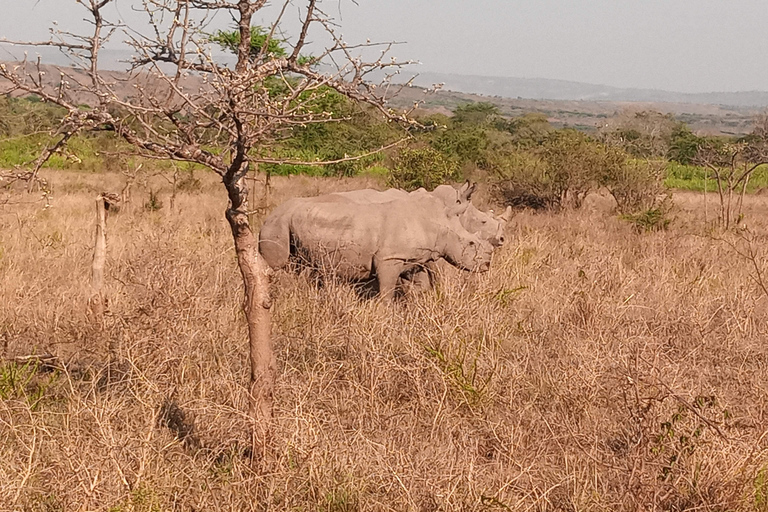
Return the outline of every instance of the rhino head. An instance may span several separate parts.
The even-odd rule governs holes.
[[[445,208],[446,222],[441,231],[441,236],[442,256],[450,263],[465,270],[480,272],[489,271],[493,248],[492,244],[480,236],[467,230],[463,225],[461,218],[471,204],[465,203],[447,207]]]
[[[461,223],[468,232],[477,234],[480,238],[489,242],[495,247],[501,247],[505,241],[504,230],[507,223],[511,218],[512,214],[511,206],[507,208],[502,215],[495,216],[492,210],[488,212],[483,212],[475,207],[471,202],[471,197],[478,185],[468,180],[457,190],[449,185],[441,185],[431,193],[440,198],[447,205],[460,205],[467,204],[466,208],[460,216]]]

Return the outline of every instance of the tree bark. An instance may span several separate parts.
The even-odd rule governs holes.
[[[254,422],[253,439],[254,456],[264,452],[268,438],[273,412],[273,392],[276,373],[276,367],[271,338],[271,310],[270,281],[271,269],[259,254],[257,239],[249,225],[247,211],[247,196],[246,175],[233,183],[225,183],[230,196],[230,206],[226,212],[226,216],[232,231],[238,264],[244,282],[244,299],[243,306],[248,328],[250,364],[250,392],[249,403],[250,415]]]

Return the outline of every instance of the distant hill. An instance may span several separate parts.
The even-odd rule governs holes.
[[[768,107],[768,91],[721,92],[701,93],[683,93],[652,89],[622,88],[561,80],[500,77],[438,73],[425,72],[418,75],[414,81],[417,86],[427,87],[437,83],[444,83],[444,89],[452,91],[510,98],[579,101],[648,102],[707,104],[740,107]]]
[[[686,123],[697,133],[716,135],[739,135],[751,132],[755,118],[768,104],[768,92],[752,92],[689,94],[640,89],[624,89],[558,80],[502,78],[449,74],[423,73],[414,80],[417,85],[428,87],[435,83],[445,82],[443,90],[427,96],[421,87],[404,87],[389,104],[396,108],[411,108],[415,102],[420,102],[424,113],[442,113],[448,115],[459,105],[477,102],[492,102],[505,116],[518,116],[530,112],[542,114],[556,127],[571,127],[586,131],[594,131],[606,126],[614,119],[629,112],[648,110],[671,114],[677,119]],[[140,80],[146,89],[156,82],[145,73],[134,74],[129,78],[125,72],[109,71],[104,74],[113,85],[114,92],[121,98],[129,98],[136,94],[134,84]],[[67,61],[60,68],[54,65],[43,65],[47,85],[52,92],[58,86],[60,70],[69,74],[72,82],[88,82],[83,72],[66,67]],[[105,67],[119,70],[130,56],[114,52],[105,52]],[[188,91],[198,91],[208,85],[198,76],[191,74],[182,81],[182,88]],[[89,94],[72,91],[72,101],[87,104],[94,100]],[[12,88],[0,79],[0,95]],[[24,95],[19,90],[13,95]]]

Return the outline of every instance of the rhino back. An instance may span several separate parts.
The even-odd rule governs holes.
[[[384,204],[333,203],[319,201],[293,213],[290,228],[300,255],[316,264],[328,265],[338,274],[357,279],[367,278],[372,271],[374,258],[380,261],[396,260],[407,266],[420,265],[432,260],[440,249],[437,245],[437,239],[441,229],[439,217],[421,201],[416,202],[407,198]]]
[[[387,203],[396,200],[408,197],[408,193],[401,190],[391,188],[385,191],[379,191],[371,188],[330,194],[330,196],[336,196],[355,203],[362,204],[374,204]]]

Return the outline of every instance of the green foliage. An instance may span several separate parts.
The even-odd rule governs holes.
[[[627,157],[621,151],[606,146],[575,130],[560,130],[549,133],[539,147],[523,152],[511,150],[499,151],[489,156],[488,167],[493,173],[497,193],[505,203],[515,206],[527,206],[535,208],[548,208],[569,205],[576,208],[580,207],[586,194],[601,184]]]
[[[283,46],[284,41],[272,37],[267,43],[267,38],[270,34],[262,27],[255,26],[250,29],[250,57],[255,60],[260,54],[266,42],[267,44],[267,55],[272,58],[281,58],[287,56],[287,52]],[[209,41],[217,44],[223,49],[231,52],[237,54],[240,41],[240,32],[237,29],[229,31],[219,30],[209,37]]]
[[[281,142],[269,155],[274,158],[298,161],[323,161],[346,160],[341,162],[320,166],[285,164],[268,164],[263,167],[266,171],[277,175],[298,174],[317,175],[352,176],[383,160],[384,155],[377,153],[354,159],[349,158],[372,152],[397,138],[399,134],[394,127],[384,122],[369,109],[361,107],[331,88],[325,87],[304,97],[302,108],[316,117],[320,122],[309,122],[293,128],[286,139]]]
[[[441,130],[434,138],[431,143],[432,147],[447,157],[456,159],[458,163],[462,164],[466,163],[479,164],[483,161],[484,154],[488,144],[488,139],[485,129],[472,125],[460,125],[451,129]]]
[[[488,125],[499,118],[500,114],[498,108],[493,104],[486,102],[479,102],[458,106],[454,111],[454,115],[452,122],[457,125],[466,125],[483,126]]]
[[[619,217],[634,225],[638,231],[644,232],[655,231],[661,231],[666,230],[671,222],[669,215],[669,211],[671,207],[671,196],[667,195],[657,206],[639,212],[627,214],[623,214]]]
[[[762,467],[758,472],[754,480],[754,503],[756,511],[764,512],[768,512],[768,468]]]
[[[580,207],[585,196],[599,184],[618,166],[627,158],[624,153],[593,140],[584,133],[573,130],[559,130],[549,134],[542,145],[541,154],[543,159],[546,163],[548,172],[559,194],[559,205],[568,204],[576,208]]]
[[[6,96],[0,96],[0,138],[15,137],[42,132],[48,132],[56,128],[66,112],[63,108],[40,102],[36,97],[32,96],[25,98],[14,98]]]
[[[653,221],[657,215],[664,215],[670,206],[669,195],[664,185],[666,171],[665,162],[631,160],[621,149],[595,141],[585,134],[572,130],[558,130],[547,133],[541,145],[530,148],[503,147],[489,154],[486,161],[487,169],[492,172],[491,183],[493,192],[502,203],[516,207],[528,207],[536,209],[570,206],[578,209],[589,192],[601,187],[606,187],[616,200],[619,212],[625,215],[636,215],[644,212],[645,216],[638,217],[638,222],[648,222],[659,226],[661,221]]]
[[[391,186],[411,191],[423,187],[428,190],[432,190],[439,185],[459,178],[458,167],[455,161],[447,157],[442,153],[432,148],[410,149],[406,148],[398,152],[394,160],[394,167],[391,172],[389,182]]]
[[[716,191],[716,182],[713,178],[710,171],[704,167],[693,165],[685,165],[672,161],[667,164],[667,169],[665,183],[668,188],[688,190],[701,192],[705,190],[705,181],[707,181],[706,189],[709,193]],[[768,165],[764,165],[757,168],[751,176],[747,186],[747,192],[752,193],[763,189],[768,188]]]
[[[108,509],[109,512],[158,512],[164,510],[161,497],[157,492],[147,486],[143,483],[131,490],[131,491],[121,504],[113,506]]]
[[[526,207],[536,209],[545,209],[559,206],[561,198],[560,189],[549,172],[546,162],[533,152],[512,152],[507,154],[499,153],[491,156],[488,164],[493,173],[491,180],[492,188],[497,199],[503,204],[512,206],[516,208]]]
[[[720,415],[727,418],[728,410],[720,409],[716,396],[702,395],[695,398],[691,406],[681,405],[664,421],[659,426],[658,430],[652,439],[650,447],[650,453],[654,458],[654,466],[658,468],[657,478],[659,482],[673,482],[682,476],[694,475],[698,472],[694,468],[700,463],[694,455],[702,450],[706,450],[708,441],[712,434],[712,424],[701,420],[703,416]],[[694,479],[689,481],[690,492],[695,493],[698,482]],[[683,507],[665,507],[669,509],[683,510]]]
[[[154,190],[150,189],[148,198],[143,206],[145,210],[151,212],[158,211],[164,207],[163,203],[159,196],[159,192]]]
[[[320,510],[324,512],[355,512],[360,510],[359,498],[355,492],[350,490],[345,485],[340,485],[325,493],[323,501]]]
[[[427,353],[433,360],[442,373],[443,377],[454,391],[458,400],[472,407],[479,405],[487,398],[487,391],[493,376],[493,371],[487,371],[483,364],[485,348],[483,340],[475,340],[461,339],[442,346],[438,345],[425,347]]]
[[[662,160],[640,160],[628,159],[611,168],[609,173],[604,176],[601,184],[609,191],[616,201],[621,218],[633,224],[639,231],[655,231],[667,229],[671,221],[668,216],[672,206],[672,200],[671,195],[665,184],[666,172],[666,162]]]
[[[670,144],[667,156],[669,159],[683,165],[689,165],[693,164],[700,146],[705,142],[705,138],[693,134],[687,126],[680,124],[672,133],[670,139]]]
[[[452,118],[435,115],[421,121],[424,125],[438,128],[425,138],[430,145],[448,158],[455,159],[458,165],[464,167],[468,165],[481,169],[489,169],[499,152],[513,152],[522,147],[532,148],[540,145],[552,130],[545,116],[538,114],[528,114],[510,119],[502,118],[496,106],[489,103],[474,103],[461,106],[456,109]]]
[[[542,144],[547,137],[554,129],[550,124],[547,118],[544,114],[536,113],[527,113],[523,115],[506,120],[501,119],[497,121],[496,126],[497,130],[506,132],[511,135],[511,142],[519,147],[533,147]]]
[[[52,385],[58,375],[56,372],[50,373],[47,378],[38,374],[39,366],[36,362],[31,361],[21,364],[10,362],[0,366],[0,400],[24,400],[29,406],[31,410],[36,410],[43,398],[47,389]]]

